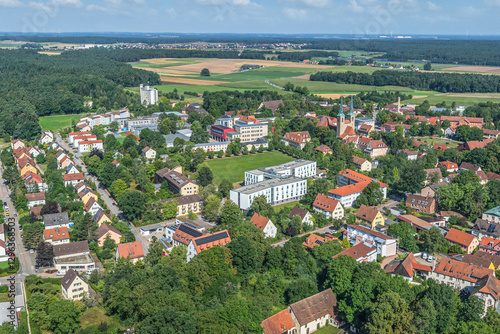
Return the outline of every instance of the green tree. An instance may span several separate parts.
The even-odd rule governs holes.
[[[241,211],[238,205],[233,202],[230,200],[226,200],[220,214],[220,223],[227,226],[236,225],[240,224],[242,222]]]
[[[415,318],[415,326],[417,330],[417,333],[421,334],[436,333],[437,319],[438,312],[435,308],[432,300],[426,297],[417,300],[413,310]]]
[[[384,199],[382,190],[380,188],[380,184],[377,182],[371,182],[363,189],[362,194],[365,195],[369,206],[375,206],[381,204],[383,199]]]
[[[413,312],[409,308],[407,302],[396,292],[389,291],[380,295],[377,299],[377,301],[369,306],[367,312],[367,322],[363,329],[367,333],[401,333],[416,333],[416,329],[413,322],[414,318]]]
[[[223,179],[220,184],[218,189],[222,194],[223,197],[228,197],[229,195],[230,190],[234,189],[233,188],[233,184],[227,179]],[[499,183],[500,185],[500,182]]]
[[[397,185],[398,190],[403,191],[401,192],[418,193],[423,188],[423,184],[426,178],[426,173],[422,165],[414,163],[409,163],[404,165],[401,173],[400,178],[396,185]]]
[[[138,191],[132,190],[127,190],[121,194],[117,197],[117,201],[126,218],[129,220],[140,219],[144,212],[147,199],[146,195]]]
[[[35,223],[25,224],[23,227],[23,242],[26,247],[30,249],[35,249],[43,240],[43,236],[44,226],[42,223],[38,222],[33,222]]]
[[[342,247],[345,249],[349,249],[351,247],[349,242],[348,238],[344,238],[342,241]]]
[[[193,334],[198,333],[198,324],[195,317],[188,313],[180,311],[175,308],[170,306],[155,309],[153,313],[147,316],[140,324],[137,328],[137,334],[164,333]]]
[[[432,227],[428,230],[425,230],[420,233],[420,240],[422,241],[425,248],[427,252],[432,253],[438,251],[447,250],[449,247],[449,243],[437,227]]]
[[[48,306],[48,313],[50,316],[51,330],[56,334],[63,334],[72,333],[76,331],[79,327],[80,323],[79,319],[80,311],[76,306],[74,302],[70,300],[58,300]]]
[[[255,273],[259,270],[262,263],[260,250],[255,246],[247,236],[238,236],[231,241],[228,245],[228,247],[231,251],[232,259],[234,267],[237,269],[237,274],[241,276],[247,276],[250,274]]]
[[[168,201],[163,204],[163,214],[165,219],[171,219],[176,217],[178,212],[178,206],[179,204],[177,200],[173,199]]]
[[[259,213],[259,214],[264,211],[266,213],[268,213],[272,208],[271,204],[268,203],[266,198],[264,194],[259,196],[255,197],[250,208],[253,213]]]
[[[126,182],[121,179],[116,179],[112,184],[110,189],[112,193],[116,196],[118,196],[128,189],[128,186]]]
[[[212,194],[208,196],[204,202],[203,208],[202,210],[207,219],[211,221],[217,221],[221,206],[221,199],[217,196]]]
[[[202,166],[198,172],[198,183],[203,187],[204,187],[212,183],[213,179],[213,174],[210,168],[206,166]]]
[[[200,73],[201,76],[210,76],[210,70],[207,68],[203,68]]]

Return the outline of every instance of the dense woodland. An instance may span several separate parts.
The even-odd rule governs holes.
[[[500,77],[493,75],[465,74],[445,73],[432,73],[401,71],[392,70],[394,71],[379,70],[371,74],[361,73],[356,73],[351,71],[339,73],[329,72],[318,72],[311,75],[310,81],[324,81],[348,84],[354,84],[380,86],[390,85],[408,87],[418,90],[429,90],[442,92],[444,93],[449,92],[464,93],[469,92],[473,93],[486,92],[500,92]]]

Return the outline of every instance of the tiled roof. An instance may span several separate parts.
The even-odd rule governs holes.
[[[429,168],[424,170],[426,173],[426,178],[431,178],[435,172],[438,176],[441,180],[442,176],[441,169],[439,168]]]
[[[305,143],[311,138],[309,132],[305,131],[301,131],[299,132],[293,132],[285,133],[284,138],[285,139],[292,142],[299,143]]]
[[[468,170],[476,172],[480,170],[481,169],[480,167],[466,162],[462,162],[459,168],[462,169]]]
[[[363,204],[359,209],[355,216],[363,220],[370,222],[370,223],[374,221],[376,217],[379,212],[376,208],[372,208]]]
[[[203,233],[196,229],[189,226],[190,225],[184,224],[179,224],[176,230],[173,235],[173,239],[176,241],[185,245],[189,245],[190,241],[198,237],[200,237],[204,235]]]
[[[439,168],[454,169],[458,168],[458,165],[456,163],[449,161],[442,161],[438,163],[437,167]]]
[[[318,151],[324,153],[328,153],[332,152],[332,149],[329,147],[325,145],[320,145],[315,149]]]
[[[442,258],[437,264],[433,272],[440,274],[453,277],[470,282],[476,283],[478,279],[483,277],[494,272],[493,270],[473,265],[463,262],[447,258]]]
[[[41,192],[37,192],[39,193],[28,193],[24,196],[26,196],[28,200],[28,202],[35,201],[45,200],[45,193]]]
[[[492,248],[500,244],[500,239],[493,238],[487,237],[483,237],[481,240],[480,245],[483,246],[487,246]]]
[[[361,165],[367,161],[367,159],[361,158],[357,156],[354,156],[353,154],[352,159],[354,164],[357,165],[361,166]]]
[[[112,232],[118,234],[120,237],[124,235],[118,230],[114,227],[106,223],[103,223],[96,231],[96,236],[98,240],[109,232]]]
[[[304,219],[308,212],[306,209],[301,208],[297,206],[294,206],[294,207],[288,217],[288,218],[292,219],[295,215],[297,215],[301,217],[301,219]]]
[[[133,242],[120,244],[118,246],[118,253],[120,258],[126,258],[130,256],[131,259],[141,258],[144,257],[144,252],[141,241],[137,241]]]
[[[291,305],[290,308],[295,316],[301,327],[328,314],[335,319],[337,319],[337,299],[330,288],[310,297],[304,299]]]
[[[354,258],[357,262],[359,259],[363,259],[367,257],[370,253],[375,252],[376,252],[376,247],[373,246],[366,243],[361,242],[349,248],[344,250],[333,257],[334,258],[339,257],[337,256],[343,255],[348,256]]]
[[[66,244],[58,245],[54,245],[53,250],[54,248],[54,255],[56,256],[71,255],[90,251],[89,248],[88,241],[83,241],[73,242]]]
[[[268,218],[257,213],[256,214],[255,212],[250,221],[253,225],[262,230],[265,228],[270,220]]]
[[[66,273],[62,279],[61,282],[62,286],[67,290],[71,287],[71,285],[76,278],[79,277],[81,278],[78,273],[71,268],[66,272]]]
[[[448,146],[443,144],[435,143],[433,147],[435,149],[433,150],[438,150],[444,152],[445,150],[451,148]]]
[[[316,246],[322,245],[325,241],[325,238],[322,237],[313,233],[309,235],[303,243],[303,245],[311,249]]]
[[[69,232],[67,227],[61,227],[57,228],[47,229],[43,231],[45,240],[51,239],[53,241],[57,241],[67,239],[69,239]]]
[[[490,294],[497,302],[500,298],[500,281],[493,276],[495,275],[489,274],[477,280],[476,284],[471,293],[471,295],[474,295],[478,293],[481,293]]]
[[[289,312],[288,308],[262,321],[261,326],[264,330],[264,334],[282,334],[290,330],[295,327],[295,325]]]
[[[199,253],[204,250],[211,248],[215,246],[223,246],[232,241],[227,230],[223,230],[207,235],[201,236],[192,240],[193,243],[196,249],[197,253]]]
[[[64,181],[82,180],[84,179],[84,177],[83,173],[76,173],[72,174],[64,174],[63,177]]]
[[[492,263],[496,269],[500,266],[500,256],[481,251],[477,251],[476,253],[472,254],[465,254],[462,260],[464,262],[469,263],[483,267],[488,268]]]
[[[316,197],[312,207],[316,207],[322,210],[327,211],[333,213],[339,204],[339,201],[330,197],[327,196],[319,193]]]
[[[450,241],[466,247],[469,247],[474,240],[476,238],[473,235],[453,228],[450,228],[450,229],[446,235],[445,238]]]

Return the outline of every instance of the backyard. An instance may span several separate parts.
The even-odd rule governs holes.
[[[67,115],[55,116],[43,117],[39,118],[39,123],[43,130],[55,131],[67,128],[73,125],[72,121],[77,121],[86,115],[80,114],[76,115]]]

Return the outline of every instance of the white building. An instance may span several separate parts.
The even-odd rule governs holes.
[[[88,141],[97,140],[97,136],[95,135],[84,135],[80,136],[75,136],[73,139],[73,147],[74,149],[78,148],[80,142],[84,141]]]
[[[299,178],[306,178],[311,177],[316,175],[316,161],[311,161],[302,159],[298,159],[298,160],[281,164],[279,165],[251,170],[245,172],[245,185],[249,185],[257,183],[262,182],[269,179],[282,178],[293,176]]]
[[[264,232],[265,238],[275,238],[277,234],[277,229],[270,219],[255,212],[250,221],[254,226],[260,229]]]
[[[377,250],[377,254],[379,254],[384,257],[387,256],[391,256],[396,254],[396,239],[393,238],[385,234],[379,232],[373,231],[368,228],[362,226],[356,225],[347,225],[347,237],[351,244],[366,243],[376,246]]]
[[[88,141],[80,141],[78,145],[78,152],[81,153],[90,152],[94,150],[95,149],[100,151],[104,151],[103,142],[102,140],[92,140]]]
[[[48,131],[44,131],[41,137],[40,142],[42,144],[49,144],[53,142],[54,138],[54,136],[52,132]]]
[[[294,176],[290,176],[285,178],[272,179],[234,189],[230,191],[230,200],[237,204],[242,210],[249,210],[255,198],[264,194],[266,201],[272,205],[277,205],[302,199],[307,192],[307,181]]]
[[[387,189],[388,185],[377,180],[369,177],[363,174],[347,169],[340,172],[336,182],[341,186],[329,191],[329,196],[333,198],[338,200],[345,207],[352,207],[354,203],[357,198],[362,192],[366,187],[366,186],[372,182],[378,182],[383,195],[383,199],[387,197]]]
[[[71,269],[69,269],[61,281],[61,291],[64,299],[75,300],[80,300],[85,295],[89,296],[89,286],[77,272]]]
[[[158,90],[149,86],[149,85],[144,86],[142,83],[140,86],[140,93],[141,103],[148,105],[156,104],[158,101]]]

